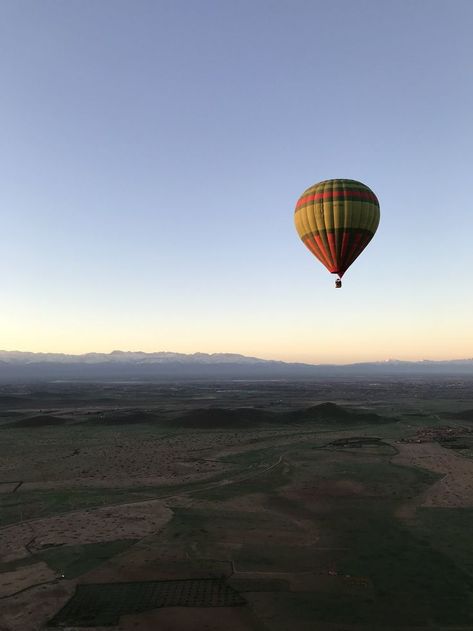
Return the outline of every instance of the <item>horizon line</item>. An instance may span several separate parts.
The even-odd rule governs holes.
[[[213,353],[198,351],[187,353],[176,351],[172,351],[162,350],[158,351],[124,350],[116,349],[107,352],[99,351],[90,351],[82,353],[76,353],[57,351],[28,351],[0,349],[0,354],[5,353],[31,354],[34,355],[58,355],[76,357],[78,358],[90,355],[111,355],[115,353],[152,355],[157,354],[164,354],[188,356],[203,355],[209,356],[228,355],[232,355],[261,361],[274,362],[279,362],[289,364],[302,364],[314,366],[346,366],[371,363],[382,364],[400,362],[411,363],[434,362],[458,362],[473,361],[473,357],[467,357],[444,359],[405,359],[399,358],[377,359],[353,361],[343,363],[327,362],[315,363],[299,360],[294,360],[290,361],[278,359],[268,359],[252,355],[245,355],[241,353],[219,351]]]

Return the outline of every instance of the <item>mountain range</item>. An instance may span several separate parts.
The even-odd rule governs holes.
[[[109,353],[90,353],[79,355],[52,353],[36,353],[0,350],[0,382],[64,380],[109,380],[134,379],[138,380],[219,379],[288,379],[379,376],[456,376],[473,377],[473,359],[466,359],[443,361],[410,361],[390,360],[382,362],[369,362],[344,365],[293,363],[263,359],[236,354],[218,353],[213,354],[201,353],[188,354],[168,352],[157,352],[153,353],[116,351]]]

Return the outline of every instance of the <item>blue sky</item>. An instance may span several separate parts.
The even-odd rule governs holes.
[[[291,360],[344,362],[394,357],[407,359],[473,357],[472,220],[470,183],[473,160],[473,4],[469,0],[439,1],[338,0],[325,2],[295,0],[43,1],[5,0],[0,6],[1,155],[0,205],[2,214],[0,348],[14,350],[81,352],[114,350],[233,352]],[[334,177],[358,179],[373,189],[381,202],[381,223],[374,240],[346,274],[342,291],[333,290],[333,277],[306,251],[293,228],[293,209],[301,192],[315,182]]]

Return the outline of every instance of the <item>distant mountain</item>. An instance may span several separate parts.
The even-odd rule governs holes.
[[[43,363],[56,363],[67,364],[71,363],[90,364],[108,363],[113,364],[155,364],[175,362],[206,364],[237,363],[267,363],[267,360],[237,354],[217,353],[213,354],[201,353],[188,354],[169,352],[156,352],[152,353],[114,350],[110,353],[90,353],[79,355],[52,353],[38,353],[0,350],[0,362],[20,364]]]
[[[0,382],[68,380],[98,381],[103,380],[169,380],[192,379],[277,379],[381,377],[436,376],[453,376],[473,377],[473,359],[445,361],[427,361],[414,362],[391,360],[384,362],[358,363],[347,365],[316,365],[268,360],[236,354],[217,353],[213,354],[201,353],[187,354],[168,352],[153,353],[114,351],[110,353],[89,353],[81,355],[72,355],[53,353],[34,353],[14,351],[0,351]]]

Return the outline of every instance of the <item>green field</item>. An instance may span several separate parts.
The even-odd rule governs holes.
[[[307,629],[311,624],[358,625],[357,631],[418,626],[427,630],[473,628],[473,547],[470,542],[473,504],[458,508],[422,506],[424,496],[446,473],[396,462],[410,440],[420,455],[434,443],[447,463],[471,463],[470,449],[454,449],[472,443],[471,435],[458,420],[446,421],[449,410],[468,409],[468,401],[456,407],[450,401],[409,399],[403,402],[353,403],[353,407],[329,404],[307,406],[307,411],[254,412],[262,424],[248,427],[249,410],[238,407],[220,419],[218,407],[208,414],[189,400],[182,415],[178,407],[147,411],[141,421],[139,409],[87,413],[53,408],[48,412],[14,410],[2,418],[0,454],[5,464],[0,495],[0,535],[16,524],[35,546],[28,554],[0,562],[0,571],[6,575],[45,562],[58,580],[79,582],[78,597],[66,611],[69,623],[112,624],[127,612],[146,611],[149,606],[129,607],[138,585],[147,594],[147,581],[223,580],[245,599],[243,606],[268,630]],[[80,541],[42,546],[34,527],[49,517],[136,503],[165,508],[169,517],[145,536],[119,536],[94,543]],[[114,608],[114,586],[121,582],[124,602]],[[445,425],[453,428],[453,437],[441,442]],[[48,413],[62,420],[53,426],[43,419]],[[92,586],[97,579],[104,587],[102,597]],[[27,599],[29,587],[17,590]],[[242,406],[240,393],[235,394],[236,405]],[[232,427],[220,426],[229,418]],[[126,519],[133,523],[133,508]],[[159,601],[164,608],[172,601]]]

